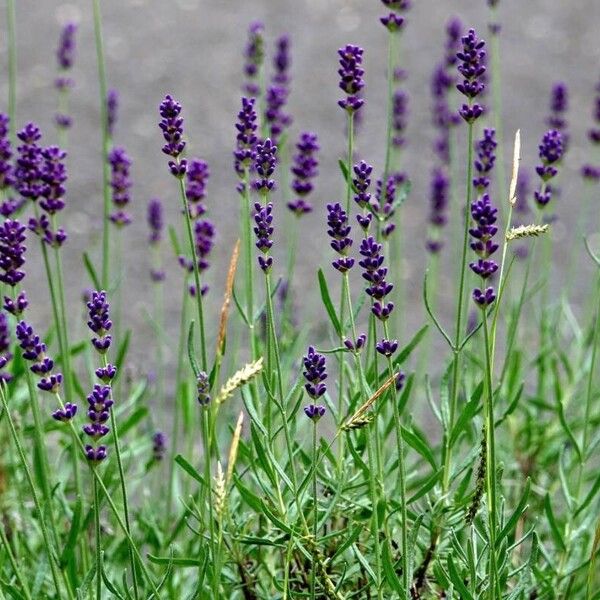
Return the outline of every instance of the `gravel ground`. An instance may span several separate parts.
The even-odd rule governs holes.
[[[165,92],[173,93],[183,104],[191,154],[204,157],[212,167],[209,204],[219,235],[211,270],[212,300],[208,308],[211,318],[218,314],[226,265],[237,233],[238,200],[232,168],[233,124],[240,99],[241,55],[249,22],[257,19],[265,21],[268,50],[277,35],[288,31],[293,42],[293,89],[289,107],[294,116],[293,135],[305,129],[317,131],[322,145],[321,175],[315,200],[318,209],[301,223],[298,282],[313,287],[315,266],[330,262],[323,221],[324,204],[341,198],[342,187],[336,162],[344,146],[344,117],[338,106],[336,49],[347,42],[365,47],[367,109],[358,144],[360,155],[381,167],[384,152],[386,32],[378,22],[382,3],[355,0],[247,0],[243,2],[196,0],[103,0],[102,5],[109,86],[119,89],[122,105],[115,143],[124,145],[134,160],[134,224],[126,230],[124,243],[127,274],[124,301],[127,322],[134,326],[133,355],[139,363],[146,356],[142,345],[153,335],[144,315],[151,301],[145,219],[146,202],[155,195],[166,202],[170,222],[177,222],[179,202],[174,181],[169,177],[157,127],[157,107]],[[524,165],[534,166],[552,82],[563,79],[571,88],[572,139],[554,233],[558,247],[556,281],[561,282],[568,247],[577,241],[570,235],[583,189],[576,174],[589,149],[584,132],[590,121],[592,90],[600,75],[599,0],[501,0],[503,105],[507,138],[518,127],[522,128]],[[71,237],[65,251],[67,289],[73,322],[78,322],[80,291],[89,285],[79,255],[92,244],[92,256],[99,257],[101,182],[98,118],[98,92],[90,1],[72,2],[21,0],[17,2],[18,50],[18,125],[33,119],[42,125],[47,143],[55,141],[52,119],[57,99],[51,83],[55,75],[54,53],[60,24],[69,18],[79,21],[77,61],[73,73],[76,84],[71,103],[75,124],[69,139],[70,162],[69,203],[63,219]],[[403,38],[402,62],[410,76],[405,86],[411,97],[411,113],[404,167],[413,181],[413,192],[403,211],[406,227],[405,288],[418,318],[424,262],[423,239],[428,202],[428,177],[432,165],[429,86],[430,72],[443,51],[443,28],[449,16],[458,15],[466,25],[485,32],[488,12],[484,0],[415,0]],[[38,326],[50,312],[39,258],[32,242],[27,281]],[[166,361],[171,362],[175,351],[180,274],[174,265],[169,275],[167,304],[173,349]],[[6,73],[5,20],[1,19],[2,49],[0,68]],[[6,109],[7,79],[0,79],[0,109]]]

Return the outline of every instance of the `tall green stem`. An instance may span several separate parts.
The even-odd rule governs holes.
[[[100,515],[100,497],[96,478],[92,476],[92,480],[94,499],[94,513],[95,533],[96,579],[96,600],[102,600],[102,559],[101,538]]]
[[[470,215],[470,207],[472,196],[473,142],[473,124],[469,122],[467,140],[468,147],[466,193],[466,205],[464,211],[464,226],[460,273],[456,319],[455,336],[454,340],[455,352],[452,368],[452,379],[450,399],[448,431],[444,431],[444,459],[443,492],[447,493],[450,485],[451,465],[451,454],[450,433],[453,427],[457,408],[459,390],[460,364],[461,353],[459,349],[461,338],[463,334],[463,316],[465,301],[465,288]]]
[[[10,130],[11,140],[14,145],[16,139],[16,132],[17,128],[16,121],[17,72],[17,57],[16,34],[16,21],[15,0],[7,0],[6,8],[8,43],[8,111],[10,122]]]
[[[102,247],[102,287],[107,291],[109,287],[110,257],[110,224],[109,215],[110,211],[109,166],[108,162],[109,144],[109,137],[107,117],[107,88],[102,26],[102,18],[100,6],[100,0],[92,0],[94,29],[100,101],[101,136],[102,152],[101,157],[102,161],[103,191],[103,224]]]
[[[312,451],[313,467],[312,480],[313,502],[313,530],[314,554],[311,569],[311,600],[315,600],[316,596],[316,556],[318,545],[318,515],[317,492],[317,470],[316,466],[317,462],[317,422],[313,420],[312,441]]]
[[[207,358],[203,302],[201,282],[195,242],[191,222],[189,207],[183,178],[178,178],[180,193],[184,214],[190,254],[193,264],[193,272],[196,291],[195,295],[197,310],[199,330],[200,330],[200,349],[202,370],[206,372],[208,363]]]

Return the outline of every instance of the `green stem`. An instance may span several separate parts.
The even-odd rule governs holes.
[[[213,590],[214,598],[219,598],[219,580],[216,566],[217,564],[217,558],[215,548],[215,538],[213,508],[213,492],[211,471],[210,450],[209,421],[209,414],[208,405],[202,409],[202,428],[204,448],[204,474],[208,493],[209,531],[211,551],[213,566],[212,572],[213,574]],[[203,561],[199,561],[199,569],[203,568]]]
[[[312,480],[313,502],[313,536],[314,548],[313,559],[311,567],[311,600],[315,600],[316,596],[316,563],[318,543],[318,515],[317,492],[317,469],[313,467]],[[312,447],[313,465],[316,465],[317,459],[317,425],[316,421],[313,421],[312,442]]]
[[[200,342],[201,364],[203,371],[207,371],[207,357],[203,303],[202,290],[201,285],[199,268],[195,243],[192,228],[189,207],[183,178],[178,178],[180,193],[184,214],[190,254],[193,264],[193,272],[196,291],[195,296],[197,309],[199,330],[200,330]]]
[[[95,534],[96,562],[96,600],[102,600],[102,559],[101,538],[100,515],[100,496],[98,490],[98,486],[96,478],[92,477],[94,500],[94,512]]]
[[[123,467],[116,419],[114,414],[114,410],[110,409],[110,415],[111,427],[112,431],[118,468],[121,489],[123,501],[123,510],[126,530],[127,534],[131,535],[131,528],[129,514],[128,498],[125,480],[125,475]],[[134,592],[134,598],[137,600],[139,596],[134,553],[129,547],[129,555],[132,574],[132,580]],[[102,366],[106,369],[108,362],[105,353],[102,356]],[[110,399],[113,400],[113,390],[110,386]]]
[[[107,291],[109,286],[110,252],[110,222],[109,218],[110,208],[109,169],[108,158],[110,139],[107,120],[107,87],[105,61],[102,30],[102,19],[100,5],[100,0],[92,0],[95,43],[100,97],[101,139],[102,149],[103,201],[103,224],[102,247],[102,287]]]
[[[13,439],[24,471],[30,488],[31,493],[39,518],[39,523],[50,566],[52,578],[58,599],[62,593],[59,581],[59,575],[56,560],[57,555],[52,545],[44,516],[44,512],[37,493],[29,464],[28,463],[11,415],[9,409],[6,397],[6,388],[3,383],[0,387],[0,397]]]
[[[455,341],[454,339],[455,353],[452,368],[452,379],[450,399],[448,431],[444,431],[444,459],[443,494],[447,494],[450,484],[452,448],[450,442],[450,433],[453,428],[458,402],[461,351],[459,350],[461,338],[463,333],[463,308],[465,304],[465,289],[467,258],[470,218],[470,207],[472,195],[473,143],[473,124],[469,122],[468,126],[467,145],[468,143],[466,194],[466,203],[464,215],[464,226],[460,273],[456,318]]]
[[[385,160],[382,181],[385,188],[390,170],[392,151],[392,143],[393,99],[394,62],[394,54],[396,33],[389,30],[388,35],[387,77],[387,113],[386,136],[386,143]]]

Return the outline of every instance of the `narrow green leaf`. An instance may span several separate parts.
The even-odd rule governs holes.
[[[406,443],[410,446],[428,462],[432,467],[434,471],[437,471],[437,466],[435,458],[431,450],[425,441],[420,437],[416,431],[412,431],[403,426],[402,427],[402,436]]]
[[[474,600],[472,595],[465,585],[462,578],[458,572],[453,560],[451,553],[448,557],[448,571],[451,581],[456,589],[459,593],[459,598],[462,600]]]
[[[68,536],[59,561],[61,568],[65,568],[73,559],[76,546],[81,525],[83,505],[81,496],[77,495],[76,499],[75,506],[72,518],[71,525]]]
[[[85,268],[96,290],[100,291],[102,288],[100,281],[92,262],[87,252],[83,252],[83,260]]]
[[[203,486],[205,485],[204,479],[196,469],[180,454],[175,457],[175,461],[182,469]]]
[[[566,549],[563,537],[561,533],[553,512],[551,504],[550,495],[547,493],[544,500],[544,511],[546,515],[554,541],[560,548],[563,552]]]
[[[195,322],[193,319],[190,323],[188,334],[187,343],[188,358],[196,379],[199,379],[201,372],[201,370],[197,361],[195,352],[194,343],[194,330]]]
[[[502,540],[510,534],[516,526],[521,517],[527,509],[527,502],[530,490],[530,480],[528,477],[519,503],[511,515],[506,524],[501,531],[496,540],[496,547],[499,548]]]
[[[341,326],[330,296],[325,276],[321,268],[318,271],[318,281],[320,290],[321,298],[333,326],[338,336],[341,336]]]

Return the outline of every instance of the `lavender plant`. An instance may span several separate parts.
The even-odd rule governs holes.
[[[129,105],[131,88],[108,89],[100,0],[81,14],[81,32],[92,17],[99,83],[102,199],[87,195],[85,214],[100,216],[83,255],[85,307],[74,306],[73,273],[81,233],[71,172],[94,178],[76,145],[83,122],[73,121],[69,107],[81,101],[80,87],[71,85],[78,25],[65,23],[57,50],[58,145],[47,145],[39,125],[23,118],[30,105],[17,102],[16,3],[7,0],[8,97],[0,117],[0,435],[5,450],[0,461],[0,598],[33,599],[371,599],[557,600],[598,598],[600,520],[598,347],[600,343],[600,261],[592,199],[597,192],[600,92],[594,89],[585,140],[567,109],[583,91],[554,82],[549,113],[540,115],[538,156],[522,150],[520,130],[508,148],[502,91],[500,35],[512,26],[508,15],[500,23],[499,2],[489,0],[488,43],[454,16],[441,33],[442,58],[432,56],[431,99],[421,98],[409,78],[414,50],[401,38],[423,18],[407,0],[385,0],[379,22],[360,25],[388,36],[385,106],[356,127],[366,102],[365,80],[380,85],[369,67],[386,61],[350,42],[324,58],[345,121],[337,123],[335,102],[321,106],[346,144],[339,156],[312,112],[300,109],[308,93],[300,76],[292,75],[291,48],[307,49],[291,35],[272,31],[272,14],[250,24],[238,71],[243,73],[233,156],[240,205],[219,187],[225,171],[219,161],[197,158],[191,116],[170,93],[159,105],[159,127],[169,172],[150,177],[133,136],[125,148],[114,144],[120,98]],[[585,181],[590,201],[575,203],[572,160]],[[431,103],[431,131],[412,126],[426,103]],[[574,274],[556,277],[566,253],[569,271],[583,270],[585,287],[577,288]],[[140,204],[146,209],[146,228],[137,253],[128,251],[138,242]],[[378,153],[369,136],[385,130],[385,143]],[[137,174],[156,188],[144,199]],[[503,158],[512,152],[512,174],[506,178]],[[423,258],[404,270],[416,247]],[[424,280],[422,306],[412,290]],[[92,337],[81,336],[81,312]],[[564,211],[578,212],[574,229]],[[67,130],[74,133],[67,158]],[[144,288],[134,275],[146,271]],[[228,247],[233,229],[241,238]],[[77,51],[88,51],[82,34]]]

